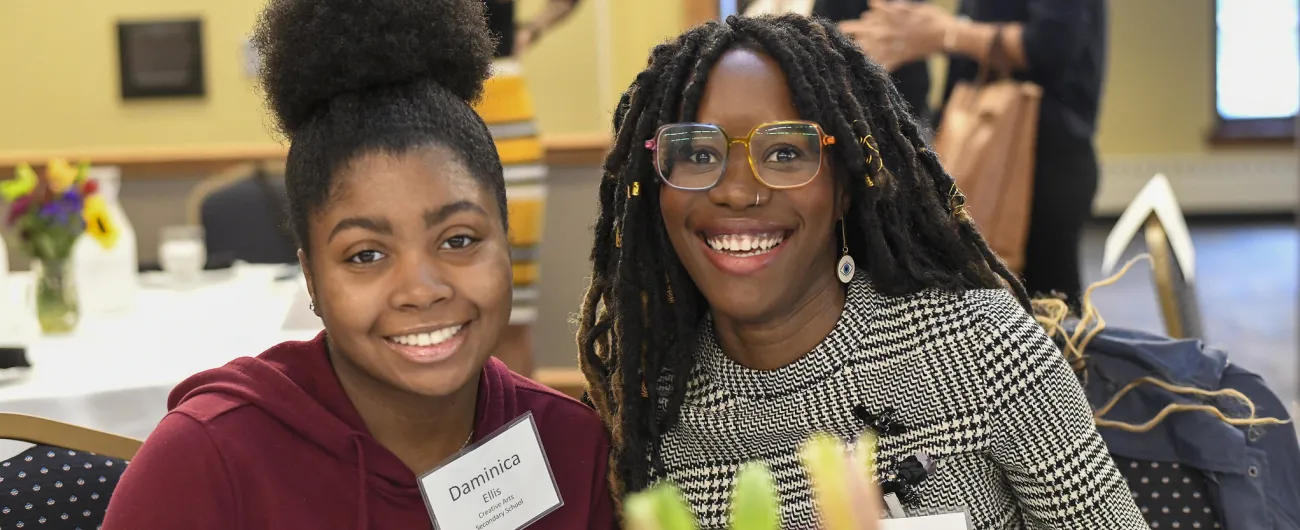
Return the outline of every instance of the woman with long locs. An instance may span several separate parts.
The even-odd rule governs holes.
[[[877,479],[911,514],[966,508],[976,529],[1138,529],[1146,526],[1094,425],[1080,386],[1060,352],[1031,316],[1025,289],[989,249],[963,209],[961,194],[928,147],[887,74],[830,22],[794,15],[732,18],[699,26],[654,49],[648,65],[624,94],[614,114],[615,144],[605,163],[589,283],[577,337],[590,400],[612,432],[611,483],[617,497],[666,479],[679,484],[704,528],[725,528],[732,477],[741,463],[759,459],[775,471],[785,528],[813,528],[817,520],[806,477],[798,470],[797,445],[814,432],[828,432],[847,439],[870,427],[880,435]]]

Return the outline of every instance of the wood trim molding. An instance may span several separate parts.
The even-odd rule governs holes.
[[[125,178],[161,178],[219,172],[232,166],[257,162],[283,162],[288,148],[277,144],[235,144],[214,146],[167,148],[125,148],[0,151],[0,179],[8,178],[16,165],[25,162],[37,165],[55,157],[73,160],[88,160],[95,164],[121,167]],[[545,136],[541,139],[546,153],[546,163],[552,165],[601,165],[611,142],[609,135],[596,133]]]
[[[533,375],[534,380],[546,386],[576,399],[580,399],[586,387],[585,377],[579,369],[575,368],[538,368]]]
[[[546,161],[547,165],[560,166],[603,165],[606,156],[612,144],[612,139],[609,135],[601,133],[578,134],[547,136],[542,139],[546,153]]]
[[[1228,120],[1218,117],[1209,139],[1210,144],[1214,146],[1285,146],[1293,143],[1296,139],[1295,133],[1299,119],[1295,116],[1286,118]]]

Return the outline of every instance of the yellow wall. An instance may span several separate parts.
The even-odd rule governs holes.
[[[1213,95],[1214,63],[1213,0],[1111,0],[1111,49],[1101,125],[1100,150],[1107,154],[1167,153],[1192,153],[1213,150],[1206,142],[1215,118]]]
[[[23,21],[0,32],[0,70],[6,78],[0,85],[0,153],[55,149],[81,149],[268,144],[275,141],[254,82],[243,71],[242,45],[264,0],[7,0],[0,3],[0,20]],[[608,131],[610,110],[620,94],[606,90],[631,80],[628,68],[611,68],[611,64],[641,64],[652,42],[677,29],[678,11],[675,3],[666,9],[655,8],[648,3],[610,0],[583,0],[571,18],[547,36],[524,60],[533,84],[539,118],[545,132],[555,134]],[[115,24],[118,20],[202,16],[204,27],[207,97],[201,98],[123,102],[119,97]],[[521,0],[520,15],[526,17],[537,10],[545,0]],[[609,35],[608,57],[602,62],[597,44],[601,34]],[[600,7],[606,8],[608,24],[598,24],[597,15]]]
[[[0,32],[0,123],[0,152],[45,149],[180,146],[272,142],[259,96],[242,69],[240,46],[263,0],[6,0],[0,3],[0,20],[23,21]],[[1111,0],[1111,49],[1099,143],[1104,154],[1193,153],[1211,150],[1204,141],[1212,123],[1212,0]],[[525,57],[543,130],[550,134],[608,132],[610,112],[618,97],[643,65],[651,47],[681,31],[681,1],[581,0],[577,13]],[[188,16],[204,17],[208,95],[205,99],[124,103],[118,98],[115,23],[119,18]],[[545,0],[520,0],[522,16],[535,11]],[[956,0],[933,0],[950,8]]]
[[[1217,150],[1207,142],[1215,117],[1213,97],[1214,63],[1213,0],[1109,0],[1110,49],[1106,82],[1104,87],[1098,144],[1102,155],[1165,154],[1201,153]],[[932,61],[932,70],[942,79],[943,61]],[[952,9],[956,0],[931,0]],[[1287,147],[1273,147],[1264,150],[1285,151]]]
[[[525,63],[537,103],[540,124],[547,133],[605,133],[611,129],[612,111],[622,93],[644,67],[651,47],[681,32],[682,11],[680,0],[645,1],[613,0],[580,0],[577,12],[560,27],[552,31],[537,49],[525,56]],[[520,17],[525,18],[546,0],[521,0]]]
[[[611,117],[613,108],[621,95],[640,72],[645,68],[650,52],[654,46],[674,37],[683,31],[683,13],[681,0],[662,0],[656,1],[634,0],[601,0],[612,6],[611,74],[607,82],[612,98],[604,107],[606,116]],[[606,131],[612,127],[609,117],[602,125]],[[710,0],[689,0],[694,1],[714,1]]]
[[[599,130],[605,112],[593,103],[599,99],[598,81],[600,74],[597,49],[594,45],[598,38],[596,1],[584,1],[579,3],[574,13],[559,26],[546,35],[536,48],[526,53],[523,60],[534,95],[540,128],[548,134],[582,133]],[[520,0],[517,18],[526,20],[544,4],[546,0]]]
[[[243,72],[240,57],[242,39],[252,26],[260,0],[7,0],[0,3],[0,20],[9,21],[0,33],[0,69],[5,79],[0,84],[0,151],[66,148],[93,148],[235,144],[271,141],[258,94]],[[197,15],[204,18],[205,56],[208,96],[203,99],[123,103],[118,94],[116,20],[149,17],[187,17]]]

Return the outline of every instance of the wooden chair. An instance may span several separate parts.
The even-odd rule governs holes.
[[[1106,239],[1103,258],[1103,272],[1109,275],[1119,263],[1122,255],[1140,230],[1144,235],[1148,254],[1151,258],[1157,298],[1165,325],[1167,335],[1172,338],[1205,338],[1195,290],[1195,265],[1194,250],[1189,231],[1168,179],[1164,175],[1156,174],[1143,188],[1122,214]]]
[[[236,261],[255,263],[296,263],[296,245],[287,229],[286,197],[283,185],[270,177],[278,167],[270,163],[241,164],[210,177],[199,183],[191,193],[187,201],[187,224],[203,226],[209,268],[224,268]]]
[[[144,442],[140,440],[39,417],[21,414],[0,412],[0,439],[4,439],[91,453],[124,460],[131,460]]]
[[[186,212],[186,221],[188,225],[197,226],[202,224],[202,205],[209,195],[218,190],[251,177],[258,166],[251,163],[237,165],[210,176],[199,182],[187,197]]]
[[[1144,224],[1144,233],[1147,249],[1151,257],[1153,273],[1158,300],[1165,325],[1167,335],[1172,338],[1204,338],[1204,330],[1194,284],[1183,276],[1181,264],[1172,249],[1164,226],[1157,216],[1151,215]]]
[[[129,463],[143,443],[139,440],[38,417],[12,413],[0,413],[0,438],[37,444],[17,455],[0,462],[0,528],[46,528],[54,530],[72,530],[97,528],[102,524],[113,493]]]

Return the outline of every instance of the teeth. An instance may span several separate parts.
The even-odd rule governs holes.
[[[441,344],[452,337],[461,329],[461,325],[445,328],[430,332],[400,336],[396,336],[389,338],[394,342],[404,345],[421,347]]]
[[[783,234],[727,234],[707,238],[706,242],[712,249],[727,252],[754,255],[765,253],[780,244],[783,239]]]

